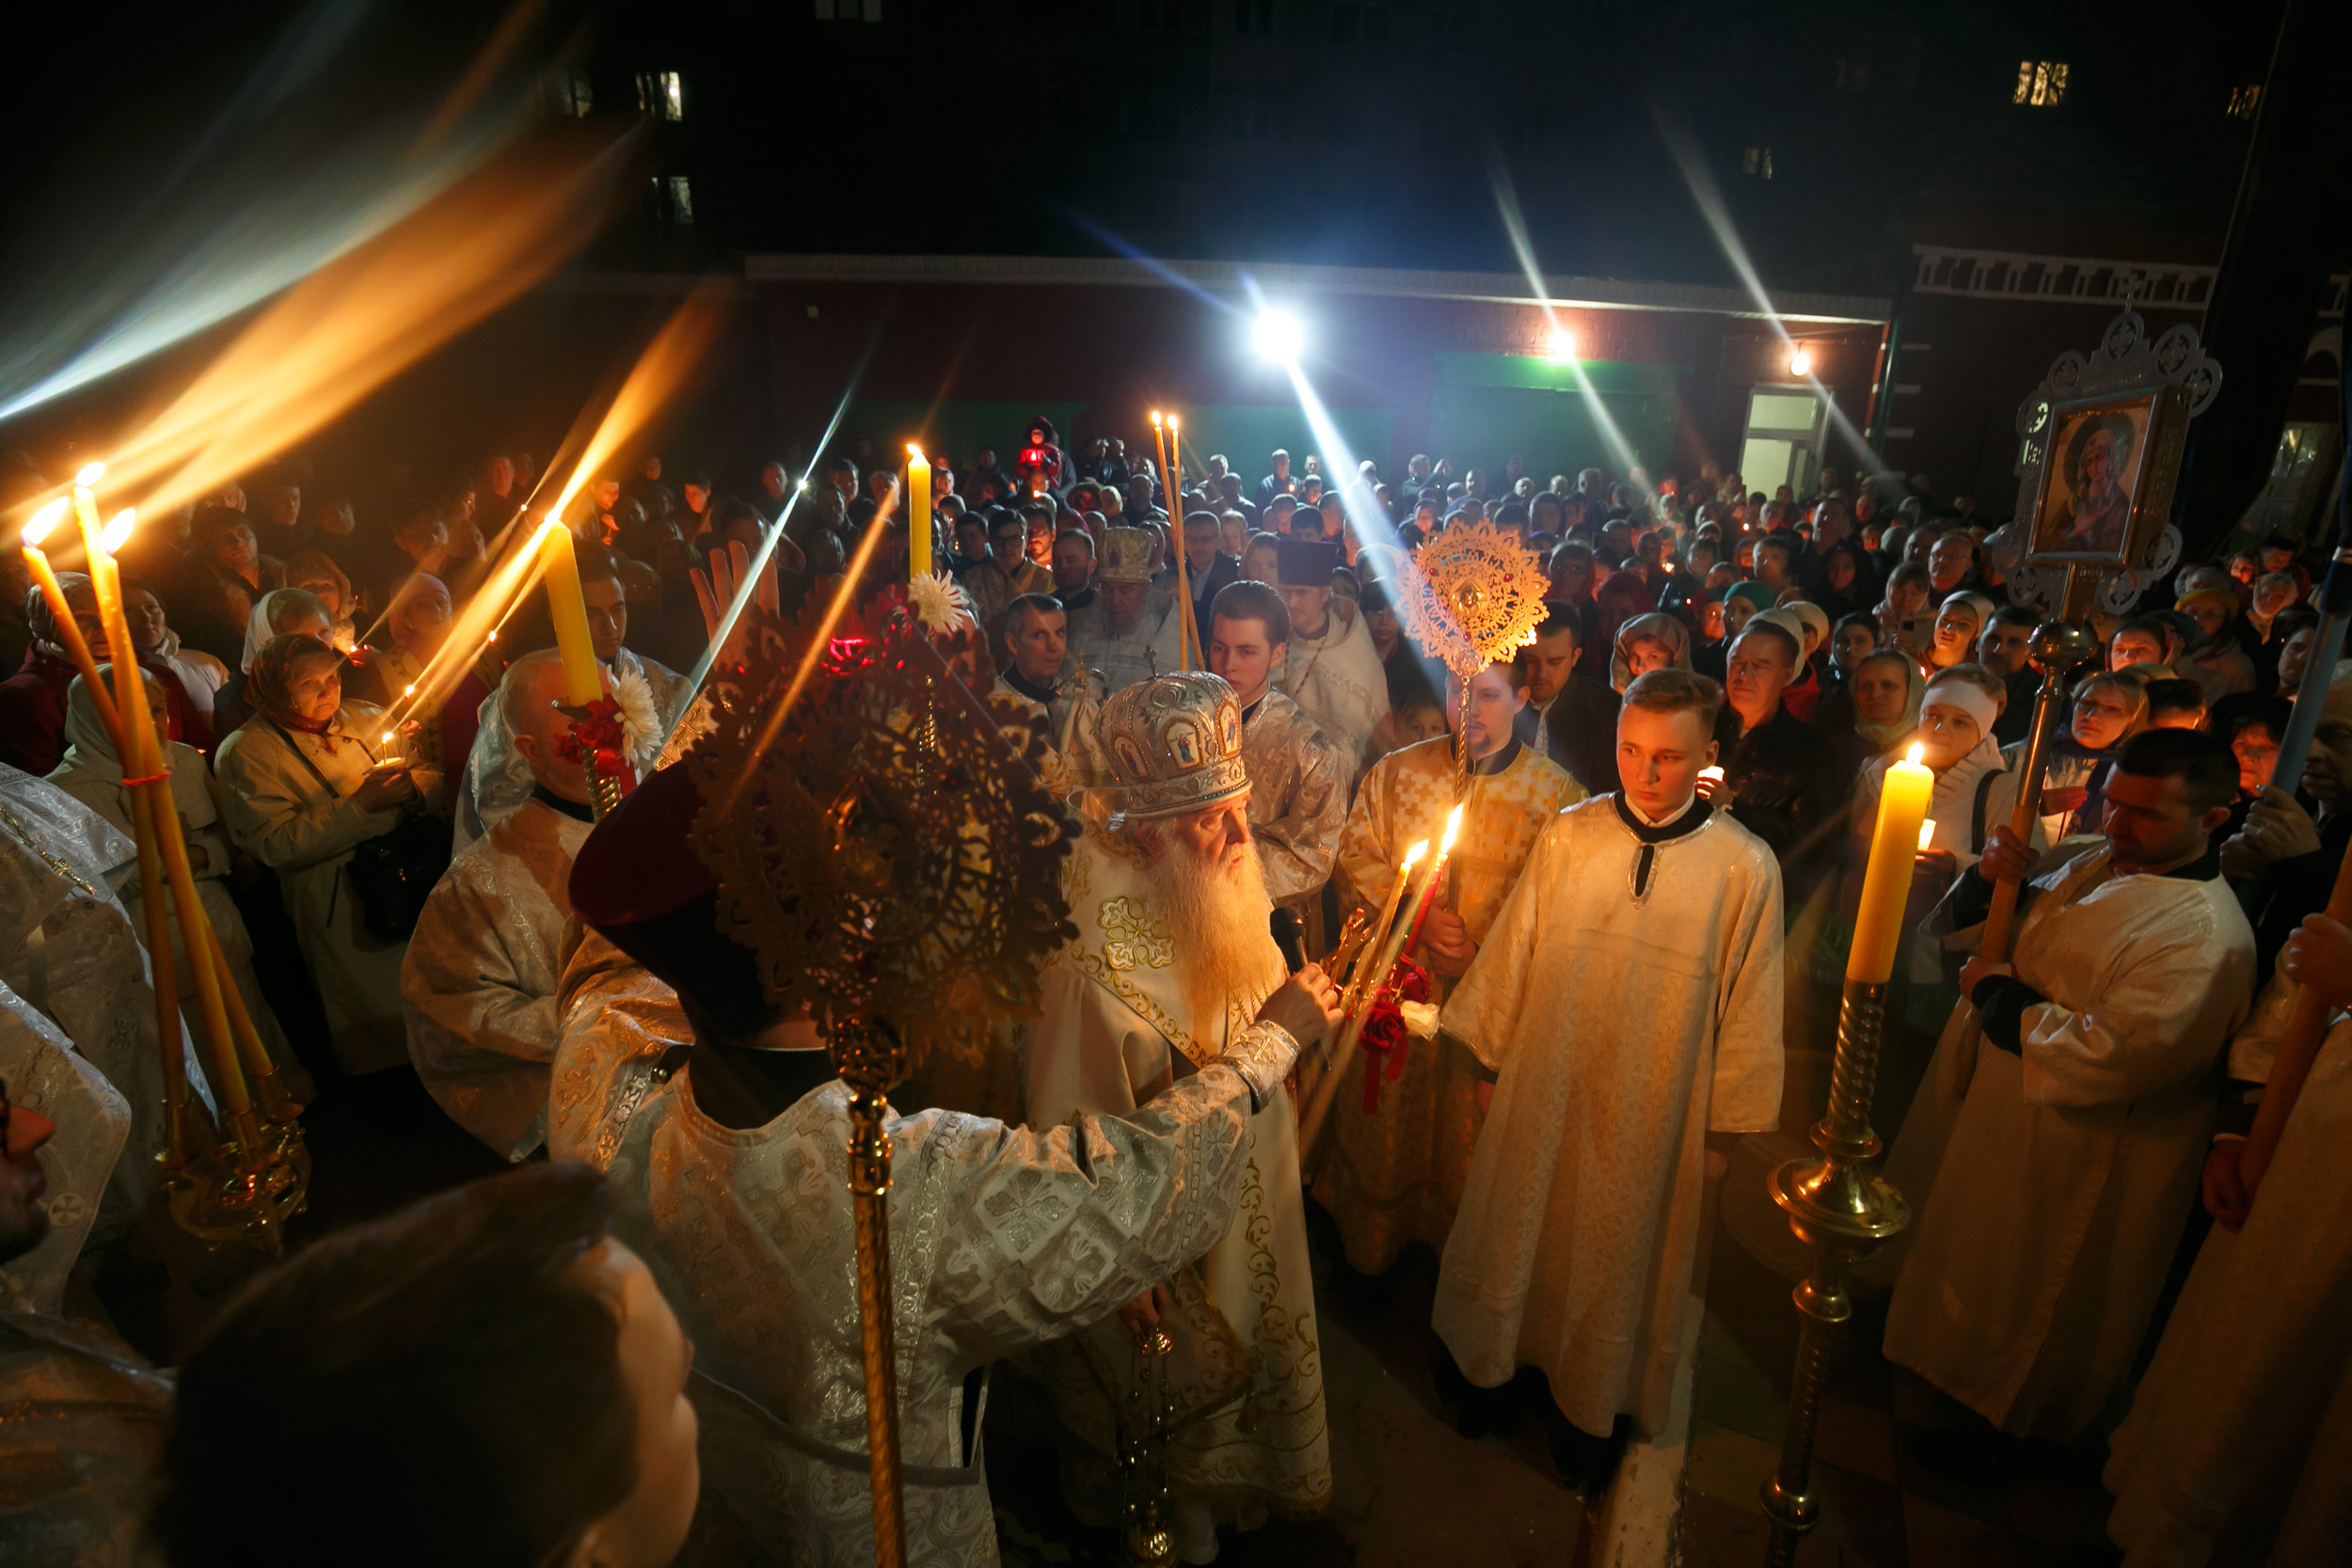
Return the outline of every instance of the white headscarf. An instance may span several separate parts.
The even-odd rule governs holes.
[[[260,595],[255,601],[248,618],[239,667],[241,672],[249,675],[260,650],[281,631],[272,617],[280,614],[290,615],[297,606],[296,601],[303,601],[331,626],[332,618],[324,603],[305,589],[282,588]]]

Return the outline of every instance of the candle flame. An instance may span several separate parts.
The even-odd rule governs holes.
[[[1162,426],[1163,422],[1163,416],[1161,411],[1155,409],[1151,411],[1150,418],[1155,428]]]
[[[1464,812],[1464,806],[1457,803],[1449,815],[1441,842],[1440,855],[1449,853],[1457,836]]]
[[[73,483],[78,488],[93,488],[105,472],[105,464],[102,461],[91,461],[76,472]]]
[[[1918,835],[1917,847],[1923,851],[1931,847],[1931,840],[1935,832],[1936,824],[1932,817],[1922,821]]]
[[[1922,743],[1914,742],[1909,748],[1906,760],[1910,764],[1914,766],[1919,766],[1922,762],[1924,748]]]
[[[413,696],[416,690],[416,685],[410,684],[405,687],[403,696]]]
[[[45,537],[65,516],[72,504],[70,498],[61,497],[38,510],[21,528],[21,543],[26,548],[38,548]]]
[[[1172,413],[1168,416],[1168,426],[1172,431],[1180,430],[1181,426],[1180,417]]]
[[[1415,843],[1408,847],[1402,863],[1401,870],[1409,871],[1427,852],[1429,847],[1426,839]]]
[[[135,509],[123,509],[106,526],[102,534],[102,546],[108,554],[119,552],[128,541],[136,525],[136,514]]]

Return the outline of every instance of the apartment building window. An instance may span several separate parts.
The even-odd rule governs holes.
[[[1772,150],[1767,146],[1750,146],[1744,149],[1741,160],[1741,172],[1744,176],[1769,181],[1773,177]]]
[[[2026,60],[2020,64],[2013,92],[2013,104],[2039,107],[2055,107],[2062,102],[2068,87],[2069,68],[2067,62]]]
[[[2255,118],[2262,88],[2258,83],[2232,88],[2225,110],[2229,119],[2251,121]]]
[[[586,72],[575,71],[558,71],[549,80],[549,91],[558,113],[570,118],[585,118],[591,111],[593,104],[592,84]]]
[[[653,177],[657,219],[662,223],[691,227],[694,219],[690,178],[683,175]]]
[[[677,71],[644,71],[637,74],[638,103],[642,114],[669,121],[678,121],[683,119],[682,78]]]

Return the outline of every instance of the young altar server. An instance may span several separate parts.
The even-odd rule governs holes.
[[[1617,725],[1618,791],[1563,810],[1543,832],[1470,969],[1442,1010],[1440,1028],[1471,1049],[1498,1079],[1438,1276],[1433,1324],[1471,1386],[1495,1388],[1526,1366],[1545,1373],[1555,1407],[1577,1433],[1555,1432],[1555,1455],[1571,1480],[1595,1480],[1610,1464],[1618,1418],[1653,1436],[1666,1425],[1699,1235],[1708,1135],[1755,1132],[1776,1125],[1782,1094],[1782,899],[1778,863],[1763,841],[1694,794],[1699,769],[1714,764],[1720,689],[1705,677],[1669,668],[1642,674],[1627,689]]]
[[[2215,1072],[2224,1048],[2248,1012],[2254,964],[2253,936],[2208,844],[2236,795],[2235,760],[2223,741],[2197,731],[2149,730],[2123,745],[2106,786],[2104,841],[2026,883],[2012,963],[1972,955],[1962,974],[1963,996],[1891,1157],[1888,1174],[1914,1207],[1913,1234],[1889,1308],[1883,1351],[2010,1437],[2076,1438],[2108,1416],[2151,1320],[2194,1195],[2215,1119]],[[1994,879],[2030,873],[2029,853],[2003,826],[1931,920],[1961,940],[1989,907]],[[1963,1425],[1922,1434],[1914,1450],[1935,1468],[1986,1472],[2014,1457],[1992,1433]]]

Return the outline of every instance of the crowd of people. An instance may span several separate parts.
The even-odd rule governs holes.
[[[884,614],[922,531],[958,610],[949,667],[1033,736],[1038,780],[1082,821],[1065,879],[1077,933],[1043,970],[1041,1015],[894,1096],[901,1390],[914,1561],[994,1560],[979,1440],[996,1362],[1054,1417],[1069,1508],[1091,1525],[1120,1521],[1140,1333],[1173,1342],[1166,1473],[1178,1554],[1209,1561],[1234,1529],[1327,1508],[1333,1489],[1306,1205],[1327,1212],[1355,1275],[1382,1275],[1416,1244],[1439,1258],[1431,1341],[1445,1414],[1469,1434],[1537,1418],[1567,1483],[1605,1487],[1628,1447],[1665,1432],[1713,1193],[1740,1139],[1818,1115],[1785,1098],[1789,1053],[1827,1051],[1883,779],[1914,748],[1935,778],[1889,1010],[1878,1113],[1914,1225],[1877,1264],[1891,1298],[1883,1350],[1951,1403],[1920,1462],[1966,1477],[2014,1474],[2040,1442],[2112,1438],[2113,1537],[2139,1562],[2189,1562],[2249,1518],[2315,1561],[2352,1537],[2336,1464],[2352,1463],[2352,1340],[2325,1309],[2352,1285],[2352,1163],[2310,1126],[2352,1106],[2352,931],[2323,913],[2352,832],[2352,669],[2338,669],[2295,789],[2271,782],[2319,626],[2307,552],[2283,536],[2177,568],[2129,615],[2094,617],[2101,661],[2057,704],[2038,811],[2017,828],[2044,610],[2011,600],[1991,519],[1860,472],[1755,492],[1736,474],[1485,473],[1416,453],[1398,474],[1276,451],[1256,481],[1214,452],[1171,493],[1156,461],[1106,436],[1072,451],[1041,418],[1007,449],[937,460],[927,518],[868,439],[725,485],[652,454],[583,484],[566,515],[630,793],[597,821],[543,609],[528,602],[418,705],[406,700],[519,532],[540,481],[529,456],[501,454],[436,491],[397,471],[368,494],[326,492],[294,458],[142,528],[122,554],[125,606],[203,899],[246,1007],[301,1099],[408,1075],[512,1173],[317,1243],[236,1296],[189,1354],[177,1390],[54,1311],[75,1256],[128,1235],[163,1139],[125,773],[46,601],[15,565],[0,605],[0,800],[22,898],[0,989],[8,1167],[0,1381],[89,1389],[65,1440],[106,1452],[79,1527],[119,1540],[157,1472],[151,1535],[179,1565],[253,1556],[239,1470],[255,1432],[307,1434],[278,1481],[317,1536],[371,1520],[349,1561],[845,1560],[871,1556],[842,1089],[812,1023],[772,1006],[691,843],[696,667],[742,584],[763,615]],[[1464,525],[1524,546],[1548,578],[1534,641],[1466,680],[1428,656],[1410,620],[1413,551]],[[1339,989],[1322,970],[1460,804],[1461,828],[1400,973],[1405,999],[1338,1060]],[[2305,985],[2338,1011],[2298,1124],[2252,1206],[2237,1163],[2278,1037]],[[1977,951],[1998,881],[2025,886],[2014,958]],[[109,646],[87,575],[60,573],[67,608],[103,664]],[[5,503],[53,488],[12,453]]]

